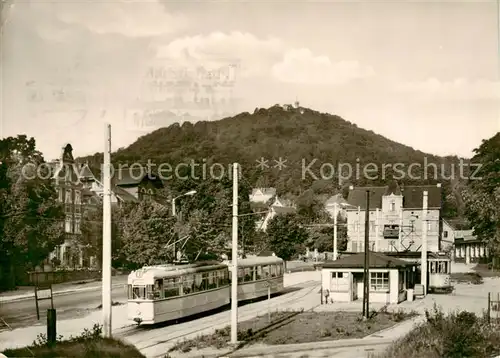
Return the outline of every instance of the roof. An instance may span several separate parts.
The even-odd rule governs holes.
[[[389,186],[377,187],[356,187],[350,190],[347,202],[356,208],[359,207],[363,211],[366,207],[366,191],[370,190],[371,194],[370,199],[370,209],[374,210],[382,207],[382,197],[391,193],[398,196],[401,192],[403,196],[403,208],[421,209],[423,205],[423,192],[428,190],[428,209],[441,208],[441,186],[429,185],[427,186],[408,186],[396,188],[393,191],[389,189]]]
[[[85,178],[90,179],[95,179],[95,177],[93,173],[88,164],[89,163],[86,163],[82,165],[81,166],[78,170],[78,174],[80,178],[81,179]]]
[[[121,166],[112,173],[112,181],[114,185],[122,186],[137,185],[141,183],[146,177],[151,181],[161,183],[161,181],[158,176],[152,170],[145,167],[137,166]]]
[[[139,202],[139,199],[122,188],[116,185],[114,185],[112,189],[113,192],[120,200],[128,202]]]
[[[340,205],[344,204],[348,205],[347,201],[345,200],[341,194],[337,194],[332,196],[325,202],[325,206],[330,206],[335,204],[335,203]]]
[[[251,194],[252,196],[256,195],[259,190],[263,195],[268,195],[272,196],[276,195],[276,189],[271,187],[272,188],[256,188],[252,189],[252,193]]]
[[[237,264],[239,268],[263,265],[282,264],[284,260],[276,256],[258,256],[256,257],[247,258],[243,259],[238,259]],[[229,263],[229,267],[231,270],[231,261],[227,261],[228,265]]]
[[[369,268],[396,268],[413,266],[416,264],[399,259],[398,258],[390,257],[379,253],[369,252]],[[324,268],[364,268],[365,253],[364,252],[358,253],[351,256],[347,256],[335,261],[328,261],[321,265]]]
[[[226,269],[227,266],[219,262],[208,261],[206,262],[202,262],[185,265],[172,265],[170,264],[166,265],[146,266],[138,270],[131,272],[128,277],[128,280],[141,279],[147,279],[175,277],[186,274],[215,270]]]
[[[458,219],[443,219],[443,222],[446,223],[449,227],[455,231],[463,230],[467,230],[471,229],[470,225],[466,220]]]

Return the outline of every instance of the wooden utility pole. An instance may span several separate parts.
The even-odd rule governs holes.
[[[370,191],[366,189],[366,198],[365,221],[365,225],[364,256],[364,283],[363,306],[363,317],[368,320],[369,317],[369,272],[369,217],[370,209],[369,211],[370,201]]]
[[[104,188],[103,203],[103,236],[102,281],[102,302],[103,324],[103,333],[105,338],[110,338],[112,333],[112,312],[111,289],[111,203],[111,125],[107,124],[106,123],[105,134],[104,167],[104,180],[103,184]]]

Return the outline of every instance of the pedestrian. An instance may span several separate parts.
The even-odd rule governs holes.
[[[326,289],[325,292],[325,303],[328,304],[328,299],[330,294],[329,289]]]

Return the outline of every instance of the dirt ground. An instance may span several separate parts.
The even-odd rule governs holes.
[[[320,341],[328,341],[342,339],[362,338],[371,334],[395,325],[398,321],[393,314],[385,313],[380,313],[370,320],[364,322],[361,318],[361,314],[356,312],[305,312],[296,316],[287,324],[279,328],[268,333],[256,341],[258,342],[271,345],[304,343]]]
[[[238,329],[238,341],[246,341],[250,344],[264,344],[269,345],[292,344],[345,339],[361,338],[391,327],[397,323],[409,318],[412,314],[400,312],[377,312],[371,319],[364,321],[359,312],[305,312],[299,313],[281,323],[274,329],[260,336],[254,334],[269,325],[269,317],[265,315],[240,323]],[[188,352],[194,349],[202,349],[212,347],[219,349],[227,347],[230,339],[230,326],[217,331],[212,335],[200,336],[194,339],[180,342],[170,351]],[[273,323],[283,318],[290,317],[291,312],[274,312],[271,317]]]

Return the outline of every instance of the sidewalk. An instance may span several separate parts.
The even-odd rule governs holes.
[[[70,282],[58,284],[54,284],[52,287],[54,295],[60,295],[80,291],[90,291],[100,289],[102,285],[102,281],[92,280],[88,280],[86,281]],[[34,298],[34,287],[26,286],[13,291],[4,292],[0,294],[0,303],[4,303]],[[126,285],[127,281],[127,275],[112,276],[112,287],[117,287]]]

